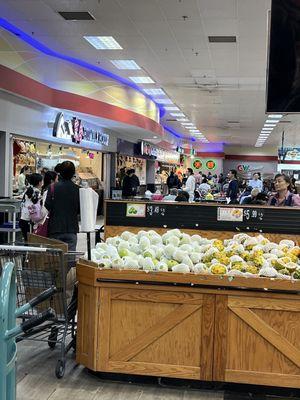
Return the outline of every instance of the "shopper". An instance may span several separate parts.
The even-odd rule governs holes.
[[[29,182],[29,186],[23,196],[21,207],[21,217],[19,221],[19,226],[21,230],[24,241],[27,242],[28,238],[28,233],[30,232],[32,224],[38,220],[40,220],[45,217],[41,213],[41,204],[39,203],[41,200],[41,190],[43,183],[43,176],[37,173],[33,173],[28,177]]]
[[[178,188],[179,184],[179,180],[177,175],[175,174],[173,170],[170,173],[169,177],[167,179],[167,183],[166,181],[169,190],[173,188]]]
[[[54,171],[55,172],[56,172],[58,176],[58,180],[62,179],[60,177],[61,165],[63,164],[59,163],[55,166]]]
[[[224,177],[223,173],[220,173],[218,178],[217,185],[217,189],[220,193],[223,189],[223,185],[225,181],[225,177]]]
[[[290,189],[291,193],[297,194],[296,180],[294,177],[292,178],[291,179]]]
[[[175,201],[176,198],[178,194],[178,189],[176,188],[171,188],[170,190],[170,194],[166,195],[164,198],[164,200],[169,201]]]
[[[198,172],[196,172],[194,176],[195,178],[195,180],[196,186],[201,184],[202,182],[203,177],[202,176],[202,172],[200,171]]]
[[[139,194],[140,182],[138,177],[135,173],[135,169],[132,169],[132,175],[133,173],[131,180],[132,178],[132,183],[134,194],[135,196],[138,192]]]
[[[204,196],[208,193],[209,190],[211,190],[211,187],[208,182],[207,178],[203,178],[202,181],[202,183],[200,184],[198,189],[201,195]]]
[[[27,176],[30,172],[30,167],[27,165],[26,165],[21,168],[20,173],[18,179],[18,189],[20,193],[23,193],[26,188],[27,184],[28,184],[27,180]]]
[[[64,161],[60,167],[60,174],[61,180],[55,183],[53,187],[53,191],[48,190],[45,206],[49,212],[50,216],[49,217],[48,234],[50,238],[60,240],[68,244],[69,251],[76,251],[77,241],[77,234],[79,230],[78,217],[80,211],[79,194],[79,187],[71,181],[75,174],[75,165],[70,161]]]
[[[58,181],[58,174],[54,171],[47,171],[44,176],[44,180],[42,190],[42,192],[43,196],[46,192],[47,193],[49,186],[53,183],[54,183]]]
[[[261,179],[258,177],[260,176],[259,173],[255,173],[254,172],[253,177],[250,181],[249,179],[249,187],[250,185],[253,189],[257,188],[261,193],[263,190],[263,183]]]
[[[175,199],[175,201],[180,202],[188,202],[190,197],[189,193],[185,191],[180,191]]]
[[[193,198],[196,184],[195,183],[195,179],[194,174],[192,168],[187,168],[187,175],[188,177],[185,186],[185,191],[188,193],[190,198]]]
[[[228,188],[226,193],[226,197],[230,199],[229,202],[229,204],[236,204],[238,203],[237,198],[238,200],[239,187],[238,189],[237,171],[233,169],[231,169],[228,174],[229,183]]]
[[[300,207],[300,199],[299,195],[291,193],[289,189],[290,187],[290,179],[287,175],[283,174],[278,174],[275,176],[274,187],[275,185],[276,194],[269,199],[269,205],[279,207],[289,206],[294,207]]]
[[[123,180],[122,185],[122,196],[125,197],[133,197],[135,194],[135,188],[133,184],[133,180],[132,178],[134,174],[133,172],[134,170],[132,169],[130,169],[126,171],[126,175]]]

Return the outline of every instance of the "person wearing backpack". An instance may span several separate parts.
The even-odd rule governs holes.
[[[179,184],[179,179],[177,175],[175,174],[173,170],[170,173],[169,177],[167,179],[167,185],[169,189],[169,190],[173,188],[178,188]]]
[[[19,226],[21,230],[24,241],[27,242],[28,234],[31,229],[31,225],[37,222],[43,218],[42,205],[41,189],[43,184],[43,175],[36,173],[34,173],[29,176],[29,186],[25,192],[23,196],[21,207],[21,217],[19,221]]]
[[[291,183],[290,179],[287,175],[283,174],[277,174],[275,177],[274,183],[276,194],[269,199],[268,205],[272,206],[281,207],[289,206],[292,207],[300,207],[300,196],[290,192],[290,183]]]

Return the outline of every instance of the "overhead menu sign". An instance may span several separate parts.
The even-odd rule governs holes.
[[[142,141],[141,144],[141,154],[147,156],[156,158],[158,162],[159,161],[174,164],[178,164],[180,160],[180,154],[176,152],[172,151],[165,150],[155,146],[149,143]]]
[[[54,137],[65,139],[70,139],[73,143],[80,144],[84,140],[93,143],[99,144],[105,146],[109,146],[109,135],[100,131],[92,129],[85,128],[81,119],[74,117],[70,120],[65,120],[63,112],[59,112],[56,116],[54,124],[52,133]]]

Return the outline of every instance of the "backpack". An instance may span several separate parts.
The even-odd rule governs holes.
[[[30,219],[33,223],[35,223],[39,222],[42,218],[42,208],[41,203],[40,201],[35,204],[31,204],[28,208]]]

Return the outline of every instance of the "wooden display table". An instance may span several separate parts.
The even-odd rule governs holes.
[[[95,371],[182,378],[209,381],[231,382],[300,388],[300,282],[264,278],[224,277],[207,275],[179,274],[170,272],[154,273],[147,273],[143,271],[97,269],[93,263],[82,260],[78,263],[79,297],[77,344],[77,362]]]

